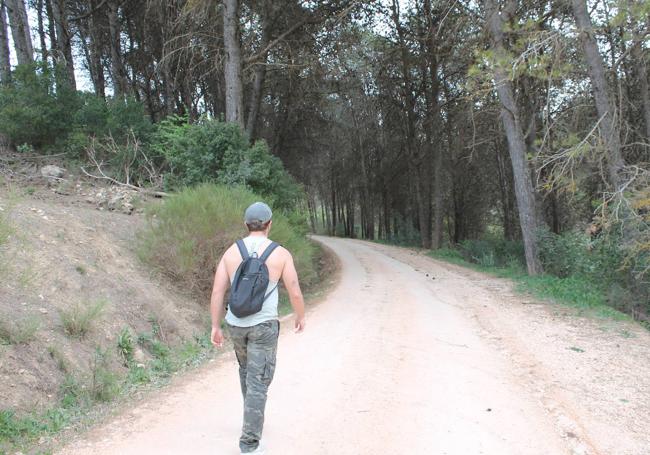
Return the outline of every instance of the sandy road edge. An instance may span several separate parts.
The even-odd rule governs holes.
[[[553,307],[549,302],[515,290],[512,280],[495,277],[489,274],[431,257],[422,249],[391,246],[369,241],[362,241],[367,245],[386,254],[396,260],[416,269],[423,267],[423,261],[465,278],[492,297],[492,302],[487,305],[470,303],[467,308],[481,331],[480,336],[499,351],[504,358],[513,363],[513,370],[516,378],[529,393],[537,398],[545,411],[551,416],[557,428],[575,455],[612,455],[611,449],[604,449],[597,439],[591,416],[585,412],[585,403],[572,398],[563,372],[554,371],[524,340],[516,324],[523,322],[527,319],[512,320],[513,308],[518,307],[517,311],[521,311],[523,300],[534,300],[540,310],[548,312]],[[505,289],[495,289],[486,283],[507,283],[508,293],[503,293]],[[524,312],[529,320],[536,317],[532,312]],[[559,304],[569,313],[574,310],[569,306]],[[641,455],[648,452],[634,451],[635,455]],[[600,402],[596,406],[604,406],[604,402]],[[565,316],[569,321],[574,316]],[[588,324],[594,321],[585,318]],[[558,323],[567,323],[561,319]]]

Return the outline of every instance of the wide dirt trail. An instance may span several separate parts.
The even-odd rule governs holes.
[[[363,242],[318,237],[339,256],[342,267],[341,281],[325,300],[309,313],[306,332],[296,336],[285,323],[279,343],[277,372],[269,393],[264,438],[267,454],[289,455],[296,454],[372,455],[377,454],[474,454],[515,455],[596,454],[601,453],[582,431],[584,422],[578,423],[562,401],[551,401],[551,393],[531,394],[531,384],[522,380],[514,365],[488,337],[471,308],[474,295],[487,292],[453,269],[420,256],[407,265],[409,252]],[[205,369],[86,435],[86,441],[77,441],[63,450],[62,454],[237,454],[242,405],[235,358],[229,352]],[[417,261],[428,264],[425,271]]]

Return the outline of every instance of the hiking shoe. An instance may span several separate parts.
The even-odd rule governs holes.
[[[241,455],[250,455],[248,454],[257,455],[264,455],[265,453],[265,451],[261,441],[258,444],[258,446],[254,451],[250,452],[241,452]]]

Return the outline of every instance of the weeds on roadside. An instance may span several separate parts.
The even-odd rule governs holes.
[[[22,319],[11,321],[4,318],[0,321],[0,344],[26,344],[34,340],[36,333],[40,327],[40,320],[35,316],[30,316]]]
[[[150,352],[154,359],[142,364],[129,361],[127,375],[121,376],[111,369],[111,350],[97,348],[88,371],[83,375],[73,374],[63,354],[54,346],[48,347],[48,353],[56,361],[59,368],[66,375],[59,389],[60,399],[56,407],[43,412],[20,416],[9,410],[0,410],[0,453],[12,453],[18,451],[32,454],[33,444],[39,437],[56,432],[87,420],[94,403],[103,403],[111,401],[121,395],[126,396],[133,390],[145,385],[156,386],[166,383],[171,374],[188,367],[196,366],[211,355],[212,349],[208,331],[174,346],[169,346],[155,337],[156,325],[152,323],[152,333],[140,334],[135,341]]]
[[[66,373],[64,380],[59,389],[61,399],[60,403],[62,407],[66,409],[77,408],[85,406],[88,404],[87,388],[83,385],[77,377],[70,373]]]
[[[67,309],[59,311],[64,330],[67,335],[77,338],[83,338],[89,331],[92,325],[100,316],[107,302],[104,300],[99,300],[93,303],[88,302],[84,303],[78,303]]]
[[[63,353],[55,346],[48,346],[47,350],[50,356],[56,363],[57,367],[61,372],[65,373],[69,373],[71,369],[68,361]]]
[[[131,364],[127,376],[127,381],[128,383],[136,385],[149,383],[152,380],[151,373],[144,365]]]
[[[11,201],[0,201],[0,276],[3,276],[9,269],[9,262],[10,262],[6,256],[6,247],[10,239],[14,232],[13,226],[11,224],[8,219],[9,215]]]
[[[607,305],[605,291],[584,276],[575,276],[559,277],[551,275],[545,275],[529,276],[518,260],[512,261],[503,267],[478,263],[467,262],[461,255],[453,250],[435,250],[428,253],[431,257],[494,275],[498,277],[512,279],[516,284],[516,288],[519,292],[528,293],[538,298],[550,299],[552,301],[570,306],[577,309],[580,314],[588,313],[598,317],[616,319],[627,319],[626,315]]]
[[[97,347],[91,366],[91,378],[90,391],[92,400],[98,402],[106,402],[110,401],[118,395],[120,388],[118,375],[112,371],[109,360],[110,356],[108,350],[102,350]]]

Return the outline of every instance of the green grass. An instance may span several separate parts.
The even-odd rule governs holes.
[[[431,257],[499,277],[510,279],[516,283],[516,291],[527,294],[559,304],[566,305],[576,309],[580,315],[589,315],[601,318],[620,320],[629,320],[629,316],[607,305],[606,290],[599,285],[584,277],[578,276],[571,276],[563,278],[547,274],[534,276],[529,276],[521,265],[515,264],[504,267],[488,266],[472,263],[465,260],[458,251],[451,249],[443,249],[435,251],[427,253]]]
[[[77,303],[66,309],[60,310],[59,312],[65,333],[70,336],[76,338],[83,338],[90,330],[94,322],[99,319],[107,302],[104,300],[98,300],[94,302],[89,302]]]

